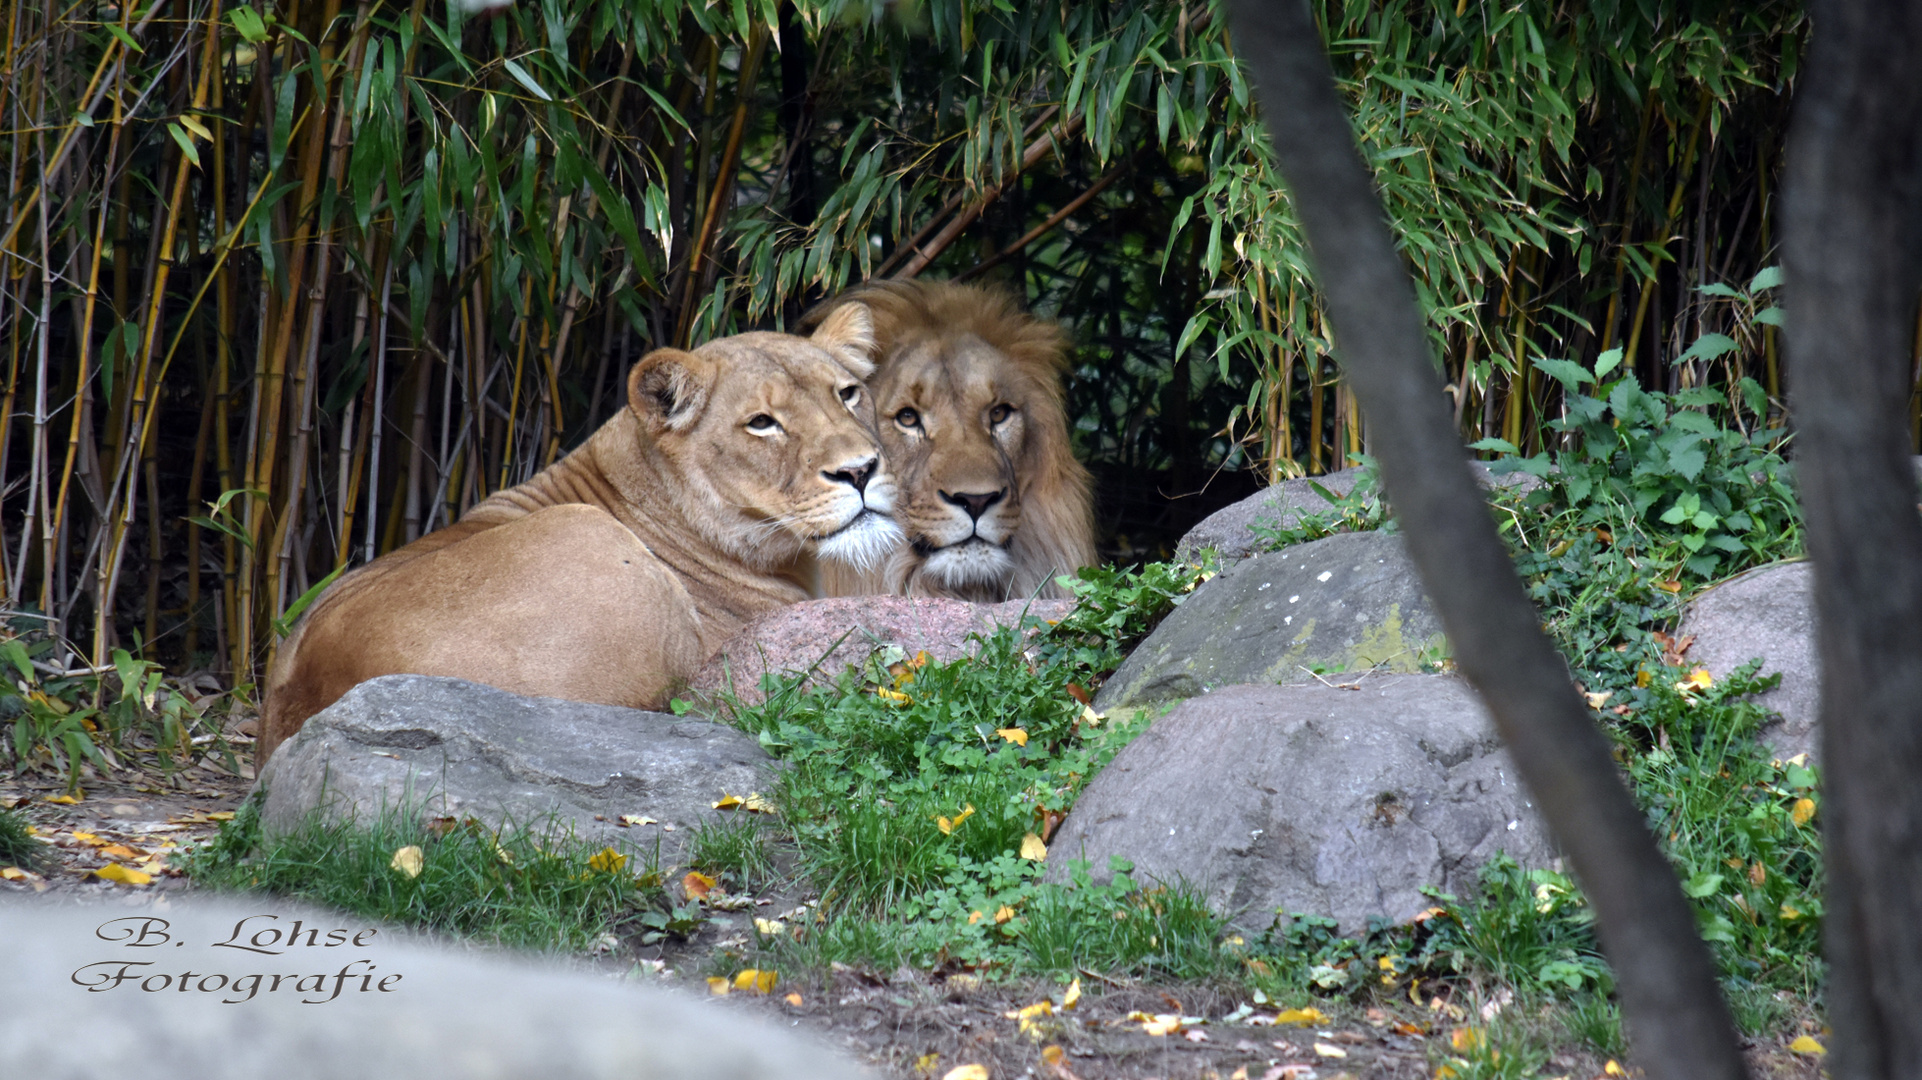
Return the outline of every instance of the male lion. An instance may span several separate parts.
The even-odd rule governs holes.
[[[319,599],[283,646],[270,674],[257,764],[315,713],[363,680],[396,673],[456,676],[521,694],[654,708],[749,618],[814,593],[815,555],[859,565],[877,560],[901,541],[892,519],[894,485],[879,461],[872,410],[859,379],[872,371],[870,310],[856,303],[837,310],[809,338],[754,332],[712,342],[691,352],[663,348],[644,357],[629,373],[627,406],[574,451],[524,484],[491,496],[457,521],[344,577]]]
[[[823,585],[828,596],[882,593],[946,597],[981,602],[1068,595],[1053,580],[1095,561],[1089,474],[1071,453],[1061,378],[1067,362],[1062,328],[1024,313],[1000,290],[949,283],[883,282],[838,297],[809,316],[809,321],[831,320],[848,305],[863,304],[873,311],[878,361],[867,381],[879,416],[882,444],[901,489],[896,514],[908,538],[883,565],[867,570],[824,567]]]

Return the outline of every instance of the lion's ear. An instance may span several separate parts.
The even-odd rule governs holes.
[[[810,339],[814,343],[837,354],[843,365],[856,377],[865,379],[873,373],[875,344],[873,318],[868,305],[858,302],[848,302],[840,305],[828,314]]]
[[[699,416],[706,403],[714,372],[712,365],[693,353],[666,347],[649,353],[634,365],[628,379],[628,404],[637,415],[653,429],[684,430]]]

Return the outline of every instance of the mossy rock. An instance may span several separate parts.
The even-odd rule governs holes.
[[[1153,632],[1107,682],[1096,704],[1103,710],[1189,698],[1219,686],[1242,684],[1298,684],[1323,678],[1333,683],[1351,682],[1363,672],[1414,673],[1432,669],[1447,653],[1441,626],[1398,534],[1367,532],[1334,536],[1242,561],[1198,589]]]

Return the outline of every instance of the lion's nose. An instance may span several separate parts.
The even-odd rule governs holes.
[[[845,467],[838,471],[826,474],[830,480],[850,484],[857,492],[865,493],[865,487],[874,474],[878,463],[874,456],[865,460]]]
[[[947,503],[964,508],[969,514],[972,520],[978,521],[987,510],[1002,500],[1006,494],[1006,488],[992,493],[958,493],[940,492],[941,498]]]

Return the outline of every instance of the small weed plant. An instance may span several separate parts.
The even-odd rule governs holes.
[[[44,844],[34,836],[24,816],[14,810],[0,809],[0,867],[11,866],[29,870],[38,870],[45,860]]]

